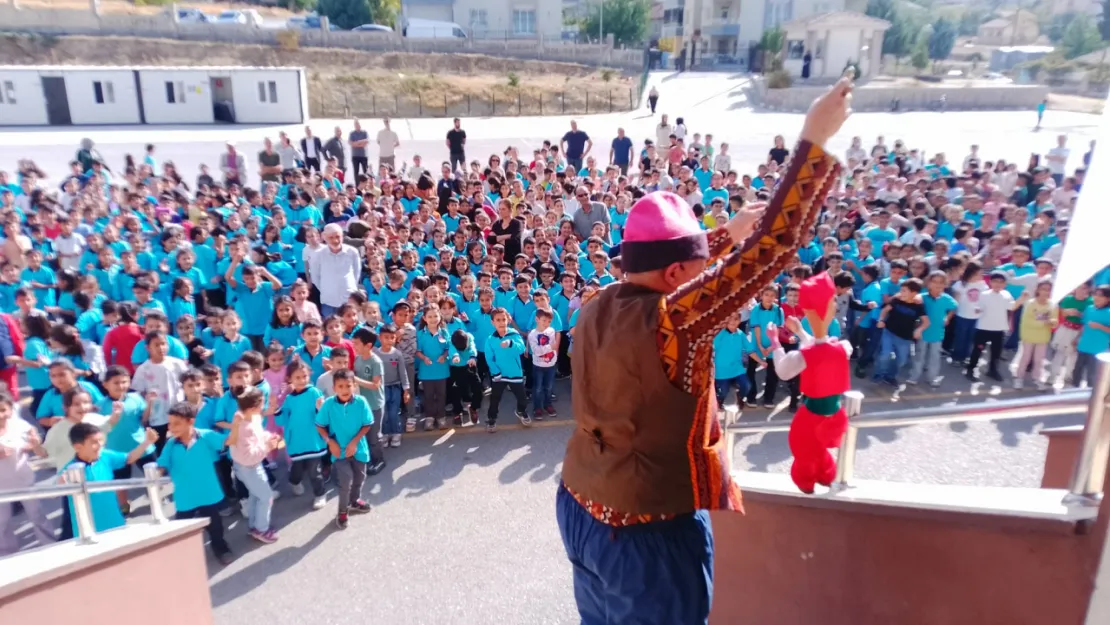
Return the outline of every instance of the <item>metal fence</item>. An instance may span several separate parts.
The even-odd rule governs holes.
[[[598,114],[632,110],[637,107],[641,86],[622,86],[604,90],[569,91],[537,94],[526,93],[522,90],[468,94],[418,95],[356,93],[334,88],[313,90],[310,96],[310,116],[320,118],[380,117],[387,116],[402,118],[435,117],[512,116],[583,114]]]

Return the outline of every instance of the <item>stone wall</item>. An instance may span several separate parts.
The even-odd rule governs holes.
[[[279,34],[287,31],[246,25],[178,23],[169,13],[147,15],[102,13],[95,10],[55,10],[39,8],[26,8],[7,2],[0,5],[0,30],[57,35],[112,35],[245,44],[279,45]],[[533,60],[569,62],[637,70],[643,67],[643,50],[618,49],[606,44],[577,44],[560,41],[546,41],[542,38],[497,40],[471,39],[410,40],[383,34],[319,29],[315,30],[297,30],[299,47],[328,47],[375,51],[389,51],[423,53],[468,53]]]

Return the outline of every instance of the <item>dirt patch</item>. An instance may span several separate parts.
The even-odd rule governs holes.
[[[1106,99],[1066,94],[1050,93],[1048,97],[1048,108],[1054,110],[1058,110],[1094,114],[1102,114],[1106,104]]]
[[[638,102],[638,79],[609,69],[600,70],[579,64],[511,59],[471,54],[437,54],[383,53],[331,48],[284,50],[276,47],[118,37],[53,37],[0,35],[0,64],[29,65],[270,66],[305,67],[307,74],[311,113],[316,117],[336,117],[393,115],[407,117],[595,113],[628,110]]]

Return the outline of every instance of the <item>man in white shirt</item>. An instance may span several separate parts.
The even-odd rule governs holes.
[[[343,228],[333,222],[325,227],[323,237],[327,245],[312,254],[308,260],[309,278],[320,290],[321,314],[325,319],[335,313],[338,307],[346,303],[351,293],[357,291],[361,270],[361,260],[358,250],[351,246],[343,243]]]
[[[1045,158],[1049,169],[1057,187],[1061,186],[1065,175],[1067,161],[1070,154],[1070,149],[1066,147],[1067,135],[1059,135],[1057,139],[1057,146],[1049,150]]]
[[[395,150],[400,144],[398,136],[395,132],[391,130],[389,117],[383,118],[383,128],[378,131],[377,138],[377,143],[379,147],[379,166],[387,166],[393,170],[395,163]]]

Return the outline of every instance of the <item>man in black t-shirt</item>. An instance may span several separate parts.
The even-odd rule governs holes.
[[[465,163],[466,159],[465,154],[466,132],[461,129],[461,123],[459,117],[453,120],[454,125],[452,129],[447,132],[446,139],[446,144],[448,148],[450,157],[449,158],[451,169],[456,170],[461,166],[465,167]]]
[[[584,156],[589,153],[593,146],[592,141],[584,131],[579,130],[576,121],[570,121],[571,130],[566,133],[562,139],[561,144],[561,148],[567,159],[568,168],[576,175],[582,168],[582,164]]]

